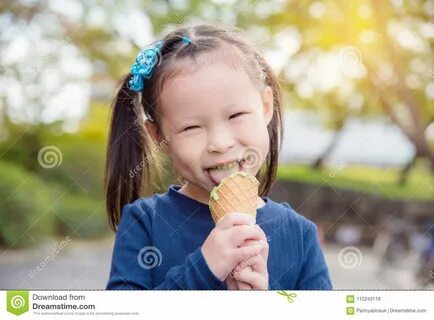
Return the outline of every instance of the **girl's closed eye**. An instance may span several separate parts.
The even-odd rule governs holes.
[[[191,131],[192,130],[200,128],[199,126],[189,126],[181,130],[181,132]]]
[[[181,133],[189,131],[192,131],[201,127],[199,126],[195,125],[193,126],[189,126],[184,128],[180,130],[180,134]],[[245,112],[239,112],[230,116],[229,119],[239,118],[239,117],[248,113]]]
[[[239,116],[247,114],[246,112],[239,112],[237,113],[236,113],[232,115],[231,115],[229,119],[238,118]]]

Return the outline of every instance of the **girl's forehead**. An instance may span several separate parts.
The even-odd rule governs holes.
[[[176,114],[187,116],[199,112],[213,110],[215,111],[224,108],[229,105],[235,105],[242,99],[258,93],[258,89],[242,66],[240,61],[235,61],[233,57],[228,54],[219,56],[217,52],[213,54],[205,54],[200,56],[194,60],[186,58],[178,66],[178,71],[171,77],[166,80],[162,88],[160,98],[160,106],[163,114],[170,116]]]
[[[163,115],[167,117],[173,116],[186,118],[193,117],[199,113],[212,111],[216,112],[220,110],[224,111],[229,106],[235,106],[241,101],[250,97],[254,94],[258,94],[258,90],[242,67],[238,67],[226,59],[211,59],[206,61],[198,61],[197,65],[189,66],[165,82],[161,92],[160,105]]]

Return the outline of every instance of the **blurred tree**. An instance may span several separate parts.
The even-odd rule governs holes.
[[[416,150],[415,157],[422,157],[429,160],[434,171],[434,160],[433,151],[427,140],[427,128],[434,120],[432,62],[432,19],[434,12],[432,1],[390,1],[356,0],[352,1],[334,0],[313,1],[305,0],[293,1],[225,0],[201,1],[197,0],[171,1],[166,0],[129,2],[115,1],[90,1],[76,0],[75,4],[81,14],[69,14],[51,2],[5,1],[0,6],[0,14],[9,24],[20,25],[24,28],[48,18],[56,26],[55,30],[47,28],[46,36],[58,39],[67,36],[68,45],[76,48],[90,63],[92,70],[90,77],[93,89],[101,87],[109,88],[103,100],[109,100],[116,81],[126,72],[137,51],[138,47],[178,25],[188,25],[202,23],[220,23],[236,25],[247,32],[273,64],[282,82],[289,105],[313,110],[322,114],[327,126],[336,132],[333,141],[313,165],[319,168],[338,143],[347,120],[351,117],[387,115],[403,132],[414,145]],[[35,92],[41,92],[40,88],[29,86],[29,98],[32,102],[32,107],[28,108],[37,119],[43,114],[44,101],[30,95]],[[149,24],[150,39],[134,37],[134,29],[146,28],[146,20]],[[19,66],[7,67],[8,74],[22,82]],[[138,23],[133,18],[136,11],[143,21],[136,27],[127,28],[128,24]],[[403,170],[401,181],[405,181],[413,160]],[[45,98],[56,93],[54,89],[45,94]],[[6,47],[8,43],[0,42],[0,51]],[[37,77],[42,76],[43,72],[38,72]],[[32,82],[39,83],[39,77]],[[122,32],[122,27],[130,33]],[[280,50],[280,55],[272,55]]]
[[[282,69],[281,77],[285,82],[286,88],[291,89],[292,100],[303,100],[299,106],[336,115],[325,119],[329,119],[329,127],[337,129],[335,139],[313,166],[320,167],[323,161],[332,151],[340,136],[340,130],[349,116],[364,116],[386,114],[402,131],[417,149],[414,158],[403,169],[400,181],[404,183],[410,167],[414,162],[416,157],[425,157],[429,162],[434,173],[434,153],[427,140],[427,129],[434,120],[433,44],[432,35],[434,7],[432,1],[414,1],[402,2],[366,0],[345,1],[325,0],[323,1],[287,1],[285,9],[266,18],[264,22],[272,30],[282,29],[288,26],[295,26],[301,34],[302,43],[299,51],[288,59],[288,67]],[[299,77],[291,77],[292,59],[296,63],[306,58],[313,62],[330,52],[337,52],[347,83],[342,83],[325,91],[320,88],[313,88],[311,95],[300,94],[300,83],[311,75],[308,70]],[[350,102],[356,93],[360,101],[354,108]],[[341,94],[346,85],[352,86],[343,99]],[[338,74],[342,70],[330,70]],[[325,98],[318,102],[320,97]]]

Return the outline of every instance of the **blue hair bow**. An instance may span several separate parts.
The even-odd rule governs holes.
[[[143,78],[150,79],[153,73],[153,69],[158,62],[160,58],[160,50],[163,45],[164,41],[158,41],[151,47],[144,48],[140,50],[136,58],[136,62],[131,66],[130,73],[133,75],[129,81],[129,88],[134,91],[139,92],[143,89],[144,82]]]
[[[129,81],[129,88],[134,91],[138,92],[142,91],[144,84],[144,79],[150,79],[152,75],[154,67],[158,63],[161,56],[160,51],[165,41],[160,41],[156,42],[153,46],[141,49],[138,54],[136,58],[136,62],[131,66],[130,73],[133,75]],[[182,37],[181,40],[188,45],[191,44],[191,40],[186,37]]]

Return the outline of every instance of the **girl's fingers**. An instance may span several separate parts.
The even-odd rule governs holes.
[[[236,281],[238,285],[238,289],[241,290],[251,290],[253,289],[251,285],[247,283],[240,281],[236,280]]]
[[[253,271],[248,270],[248,268],[246,268],[239,272],[240,273],[235,273],[235,277],[239,282],[243,282],[249,284],[252,288],[253,289],[266,289],[268,286],[267,281],[262,277],[260,273]]]
[[[228,235],[228,238],[233,246],[236,247],[240,246],[244,246],[246,240],[257,240],[259,241],[261,236],[259,231],[255,228],[252,226],[241,225],[237,225],[225,231]]]
[[[250,257],[238,264],[233,270],[234,274],[238,272],[239,272],[245,268],[249,268],[252,269],[257,272],[264,274],[268,272],[267,269],[266,260],[265,262],[261,254],[258,254],[258,255]]]
[[[261,235],[261,239],[265,241],[267,241],[268,240],[266,235],[265,233],[259,225],[255,224],[254,227],[259,231]]]
[[[248,239],[247,241],[246,239],[244,245],[251,245],[255,244],[259,242],[258,240]]]
[[[228,290],[250,290],[253,288],[247,283],[246,283],[236,280],[235,276],[233,272],[232,271],[230,275],[226,280],[226,285]]]
[[[265,262],[266,261],[268,260],[269,248],[268,240],[263,230],[257,225],[255,225],[255,229],[256,229],[260,232],[261,236],[261,240],[265,241],[264,249],[261,254]]]
[[[227,290],[238,290],[238,283],[234,276],[231,273],[230,275],[226,280],[226,284]]]
[[[222,220],[219,220],[215,226],[221,229],[227,229],[237,225],[250,225],[254,226],[255,222],[254,218],[250,215],[243,213],[242,213],[237,212],[226,215]]]
[[[233,255],[237,263],[235,264],[237,264],[243,261],[252,256],[254,256],[261,253],[265,246],[265,245],[262,240],[256,244],[248,246],[243,246],[243,247],[232,249],[234,250]]]

